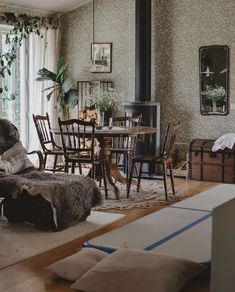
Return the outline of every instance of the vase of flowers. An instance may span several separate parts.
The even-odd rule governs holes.
[[[226,92],[223,86],[221,86],[215,85],[214,87],[210,85],[207,85],[205,90],[202,93],[207,99],[211,101],[212,105],[212,111],[215,112],[216,112],[217,108],[217,105],[216,105],[218,101],[226,96]]]
[[[120,110],[121,100],[122,102],[122,97],[118,94],[117,90],[113,88],[109,88],[107,91],[103,91],[98,97],[96,96],[90,96],[90,105],[95,107],[100,113],[100,120],[103,115],[104,115],[104,124],[108,124],[109,119],[113,117],[114,113]]]

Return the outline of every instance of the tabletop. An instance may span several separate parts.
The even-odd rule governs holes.
[[[138,126],[134,126],[130,128],[124,127],[114,127],[110,129],[108,128],[110,127],[104,127],[101,129],[95,129],[95,135],[98,136],[104,136],[108,137],[126,135],[135,135],[154,134],[157,130],[157,129],[153,127]],[[53,128],[51,131],[55,134],[60,134],[60,129],[58,128]],[[88,130],[87,133],[89,133]]]

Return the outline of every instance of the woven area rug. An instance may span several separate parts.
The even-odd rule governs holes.
[[[81,222],[69,228],[58,232],[48,231],[41,231],[29,224],[20,223],[8,223],[5,217],[0,217],[0,269],[21,261],[49,250],[68,242],[90,233],[114,222],[125,216],[125,215],[110,213],[92,211],[90,215],[85,222]]]
[[[121,191],[120,196],[120,200],[116,199],[113,193],[109,192],[109,197],[106,201],[103,197],[103,202],[101,206],[95,207],[94,210],[115,209],[122,210],[136,208],[150,208],[156,206],[165,206],[178,201],[182,200],[187,197],[180,194],[180,189],[175,187],[176,194],[174,197],[172,194],[171,188],[172,187],[168,186],[168,201],[165,200],[165,193],[164,188],[163,181],[155,180],[146,180],[142,179],[141,182],[141,189],[138,194],[136,190],[136,186],[133,185],[131,189],[129,198],[126,197],[126,186],[118,183],[116,184]]]

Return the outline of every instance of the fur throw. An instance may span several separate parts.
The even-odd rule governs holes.
[[[0,119],[0,155],[1,155],[6,151],[12,147],[18,142],[19,142],[19,134],[18,130],[9,120],[5,119]]]
[[[25,191],[32,196],[40,195],[45,199],[50,202],[54,213],[54,221],[58,231],[69,226],[74,222],[80,221],[89,214],[91,208],[101,203],[101,193],[93,179],[89,177],[61,173],[55,174],[38,171],[32,171],[27,173],[14,175],[6,175],[0,176],[0,195],[16,199]]]

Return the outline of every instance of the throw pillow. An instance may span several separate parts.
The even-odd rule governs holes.
[[[144,251],[121,249],[107,256],[100,262],[86,273],[71,286],[73,288],[84,291],[95,292],[129,292],[131,291],[140,292],[146,291],[151,292],[166,292],[179,291],[182,286],[192,277],[201,271],[205,269],[205,267],[195,262],[168,256],[160,255],[153,253]]]
[[[86,272],[100,261],[108,255],[104,252],[96,249],[90,248],[85,248],[80,251],[66,258],[54,263],[46,268],[53,272],[60,277],[66,279],[70,281],[74,281],[78,279]]]

